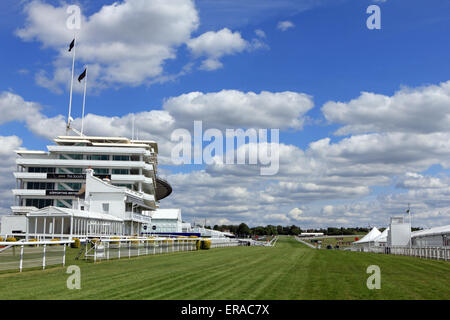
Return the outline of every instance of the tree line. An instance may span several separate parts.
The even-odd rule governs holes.
[[[325,235],[353,235],[369,233],[370,229],[366,227],[343,228],[329,227],[325,229],[322,228],[318,229],[303,229],[299,227],[294,225],[288,226],[274,225],[260,226],[250,228],[247,224],[243,223],[237,225],[215,225],[212,229],[224,232],[230,232],[239,236],[243,235],[247,236],[254,235],[262,236],[260,235],[299,235],[300,233],[307,232],[322,233]]]

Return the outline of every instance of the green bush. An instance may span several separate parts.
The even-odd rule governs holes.
[[[119,244],[121,243],[118,241],[113,241],[109,243],[112,244],[116,244],[114,245]],[[120,237],[113,237],[110,239],[120,239]]]
[[[81,246],[81,244],[80,239],[76,238],[72,239],[74,240],[73,244],[72,242],[70,246],[72,247],[70,248],[80,248]]]
[[[8,242],[17,242],[17,239],[14,237],[9,237],[5,240]]]

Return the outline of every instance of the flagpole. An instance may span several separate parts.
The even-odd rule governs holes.
[[[67,136],[70,128],[71,116],[72,97],[73,87],[74,70],[74,66],[76,51],[76,39],[74,36],[73,58],[72,65],[72,73],[70,91],[69,109],[68,116],[68,120],[67,125],[66,132]]]
[[[81,124],[81,137],[83,134],[84,123],[85,105],[86,96],[87,80],[87,71],[88,67],[86,64],[86,73],[84,81],[84,88],[83,105],[82,115]]]

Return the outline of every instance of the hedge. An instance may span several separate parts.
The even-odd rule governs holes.
[[[9,237],[5,239],[7,240],[5,241],[10,242],[17,242],[17,239],[14,237]]]

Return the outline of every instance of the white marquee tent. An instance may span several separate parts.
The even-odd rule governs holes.
[[[369,243],[374,241],[376,238],[382,234],[375,226],[371,231],[362,238],[359,240],[352,243],[355,245],[360,245],[369,244]]]

